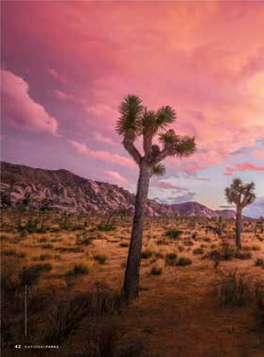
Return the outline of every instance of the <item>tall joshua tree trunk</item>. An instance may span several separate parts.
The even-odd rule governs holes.
[[[134,298],[138,296],[139,286],[139,277],[141,256],[142,240],[144,224],[144,219],[148,194],[149,183],[150,179],[150,173],[146,164],[142,164],[140,168],[140,172],[137,187],[137,192],[135,202],[135,208],[132,231],[131,237],[128,257],[125,275],[124,286],[124,294],[126,299],[130,298]]]
[[[237,248],[241,249],[241,223],[242,215],[242,211],[241,207],[237,206],[236,219],[236,242]]]
[[[162,107],[156,111],[152,111],[143,106],[140,97],[133,95],[128,95],[121,104],[119,109],[120,117],[117,123],[116,132],[123,137],[123,146],[132,157],[140,169],[135,202],[135,210],[128,257],[127,262],[123,289],[125,300],[129,300],[138,296],[139,286],[139,278],[144,220],[147,199],[148,195],[149,183],[151,176],[162,176],[165,172],[165,167],[160,163],[167,157],[188,157],[196,150],[195,139],[187,136],[182,137],[176,134],[173,129],[166,130],[167,127],[174,122],[176,115],[175,111],[169,106]],[[141,136],[143,137],[143,153],[142,155],[135,145],[135,140]],[[151,144],[155,135],[159,135],[159,139],[163,147]]]

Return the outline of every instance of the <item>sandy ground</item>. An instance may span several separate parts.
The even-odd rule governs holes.
[[[198,223],[196,228],[188,229],[188,223],[165,219],[165,221],[149,220],[144,233],[143,250],[149,249],[153,255],[147,259],[142,259],[140,285],[140,297],[123,314],[119,324],[119,334],[123,342],[140,341],[142,355],[148,357],[220,357],[225,356],[240,357],[264,357],[264,330],[258,326],[252,306],[246,307],[237,307],[221,306],[213,292],[215,284],[225,274],[235,269],[246,273],[252,281],[256,279],[264,282],[264,269],[255,266],[255,259],[264,257],[264,246],[263,233],[254,234],[252,227],[247,228],[247,232],[242,235],[243,246],[249,247],[252,257],[246,260],[234,259],[220,263],[216,270],[212,260],[201,258],[207,253],[219,247],[223,239],[232,243],[231,233],[220,239],[212,233],[200,229]],[[76,292],[86,291],[96,282],[106,283],[119,292],[122,287],[130,233],[130,221],[120,222],[114,231],[104,232],[94,229],[98,222],[94,221],[83,230],[26,234],[22,238],[20,233],[3,227],[1,237],[2,271],[12,266],[16,270],[39,263],[52,263],[52,270],[42,275],[38,288],[47,289],[63,287],[65,283],[65,274],[77,264],[82,263],[90,268],[89,274],[77,276],[74,280]],[[176,253],[178,257],[182,256],[191,258],[193,264],[186,266],[172,266],[164,264],[166,253]],[[163,236],[167,227],[175,227],[184,231],[182,237],[175,241]],[[185,245],[185,238],[190,237],[195,230],[197,234],[197,239],[192,246]],[[76,241],[85,237],[92,239],[90,245],[77,245]],[[161,275],[152,275],[151,270],[154,265],[162,269]],[[60,248],[73,248],[80,247],[81,251],[76,253],[63,251]],[[106,261],[102,264],[95,259],[95,255],[106,255]],[[203,254],[193,254],[193,250],[202,246]],[[41,255],[48,255],[44,262],[38,259]],[[19,258],[13,256],[20,253],[26,253]],[[156,244],[161,240],[165,240],[167,244]],[[17,266],[11,264],[14,257]],[[230,222],[230,232],[233,227]]]

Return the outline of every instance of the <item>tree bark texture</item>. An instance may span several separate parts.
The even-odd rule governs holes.
[[[241,249],[241,225],[242,213],[242,209],[239,207],[237,207],[236,218],[236,242],[237,248]]]
[[[139,277],[141,257],[142,244],[142,240],[144,224],[144,219],[148,194],[149,183],[150,179],[150,174],[149,169],[146,164],[142,164],[140,168],[140,172],[137,186],[137,190],[135,202],[135,208],[133,224],[130,243],[129,251],[126,268],[124,284],[123,290],[125,299],[128,300],[138,297],[139,285]]]

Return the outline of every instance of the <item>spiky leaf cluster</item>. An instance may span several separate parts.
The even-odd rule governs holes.
[[[143,162],[148,166],[152,175],[160,175],[165,173],[165,169],[163,165],[158,164],[168,156],[187,157],[196,151],[195,139],[192,137],[176,135],[175,131],[167,128],[176,120],[176,113],[174,109],[169,106],[164,106],[155,111],[150,110],[142,105],[142,101],[137,95],[128,95],[121,104],[119,109],[120,117],[117,123],[116,130],[119,135],[123,136],[123,144],[125,148],[130,154],[140,167]],[[134,142],[141,134],[143,137],[143,143],[144,155],[142,156],[135,146]],[[152,144],[155,135],[159,135],[159,141],[162,146]]]
[[[253,203],[256,198],[255,191],[254,193],[255,187],[255,186],[254,182],[248,183],[249,184],[244,184],[241,179],[237,178],[235,178],[232,182],[231,186],[225,189],[225,193],[227,201],[231,204],[233,203],[242,208],[252,203]]]

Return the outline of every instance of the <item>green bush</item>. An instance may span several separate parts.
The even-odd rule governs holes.
[[[107,258],[105,254],[98,254],[94,256],[94,260],[98,261],[100,264],[104,264]]]
[[[33,265],[29,267],[24,267],[20,273],[19,272],[19,277],[20,285],[25,286],[23,285],[33,286],[31,285],[36,285],[39,281],[40,277],[43,273],[48,272],[52,269],[52,265],[48,263],[46,264],[39,264]]]
[[[129,245],[130,244],[126,242],[122,242],[118,245],[121,247],[128,247]]]
[[[183,233],[183,231],[176,229],[170,228],[165,231],[165,236],[169,237],[170,238],[175,240],[180,238],[180,237]]]
[[[146,249],[142,252],[141,257],[142,259],[146,259],[150,258],[153,254],[153,253],[150,249]]]
[[[255,266],[263,267],[264,269],[264,259],[262,258],[257,258],[255,262]]]
[[[176,263],[177,266],[186,266],[192,264],[192,260],[190,258],[186,257],[179,257],[179,258]]]
[[[154,265],[151,269],[151,274],[154,275],[161,275],[163,271],[162,267],[158,266],[159,265]]]
[[[90,271],[90,267],[86,265],[82,264],[75,264],[74,268],[73,269],[73,270],[67,272],[66,274],[67,276],[76,275],[85,275],[89,273]]]
[[[247,260],[252,258],[252,256],[251,252],[237,252],[235,255],[236,258],[239,259],[243,260]]]
[[[204,253],[204,250],[201,248],[197,248],[195,249],[191,252],[195,255],[199,255]]]
[[[108,226],[103,224],[99,224],[98,226],[97,224],[97,229],[101,231],[107,231],[105,232],[109,231],[117,229],[116,228],[115,226],[111,225]]]
[[[175,253],[170,253],[166,254],[165,260],[165,264],[168,265],[175,265],[176,263],[177,258],[177,254]]]

